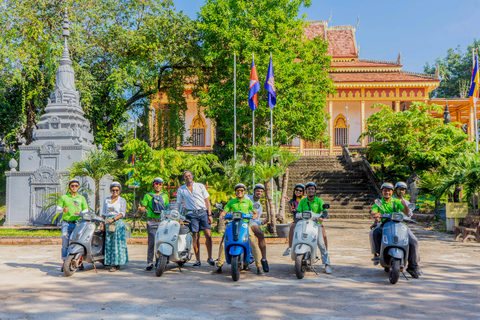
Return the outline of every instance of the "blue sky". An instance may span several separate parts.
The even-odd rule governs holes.
[[[398,52],[402,54],[403,71],[423,72],[423,67],[427,61],[431,63],[438,57],[444,58],[448,49],[460,45],[462,50],[466,50],[467,46],[473,43],[474,38],[480,39],[480,0],[456,1],[439,0],[417,1],[406,0],[400,1],[358,1],[344,0],[328,1],[312,0],[312,5],[308,8],[303,8],[299,13],[306,14],[308,20],[328,20],[330,11],[332,11],[332,18],[329,26],[350,25],[356,25],[358,16],[360,16],[360,23],[356,33],[357,44],[360,48],[360,58],[383,60],[397,60]],[[174,0],[175,6],[178,10],[182,10],[193,19],[203,4],[204,0]]]

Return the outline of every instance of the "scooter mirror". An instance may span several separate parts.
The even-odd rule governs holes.
[[[379,207],[383,206],[382,205],[382,201],[380,199],[376,199],[375,202],[375,204]]]
[[[330,207],[330,205],[328,204],[323,204],[322,208],[325,209],[329,209]]]
[[[223,204],[218,202],[213,205],[218,209],[222,210],[223,208]]]

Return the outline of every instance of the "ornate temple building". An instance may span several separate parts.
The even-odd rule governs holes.
[[[397,112],[402,111],[415,101],[430,102],[429,93],[439,85],[440,81],[436,76],[415,73],[402,70],[401,57],[400,52],[396,61],[382,61],[359,58],[359,52],[355,37],[356,27],[348,26],[329,26],[327,21],[310,21],[310,25],[305,28],[305,34],[308,39],[319,37],[328,40],[329,46],[328,52],[332,57],[330,75],[337,90],[336,94],[328,96],[326,107],[330,115],[328,130],[330,134],[330,142],[328,147],[301,139],[294,139],[289,147],[298,150],[304,155],[328,155],[341,154],[341,146],[345,144],[352,146],[366,146],[369,142],[367,138],[359,141],[359,137],[365,130],[365,120],[380,109],[371,107],[375,104],[380,103],[390,106]],[[186,130],[183,141],[189,141],[178,148],[185,151],[199,152],[212,150],[215,130],[211,121],[198,111],[197,102],[190,94],[192,88],[186,87],[186,92],[188,107],[185,117]],[[472,109],[466,100],[454,106],[452,100],[453,113],[452,122],[458,119],[463,123],[470,122]],[[168,102],[164,95],[159,99],[152,101],[152,108],[157,109]],[[151,115],[150,124],[152,134],[151,141],[155,140],[153,135],[158,128]],[[439,100],[440,104],[445,104],[445,100]],[[468,124],[469,129],[474,124]]]

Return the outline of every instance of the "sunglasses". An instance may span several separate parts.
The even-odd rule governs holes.
[[[73,184],[71,184],[70,187],[77,188],[79,187],[79,185]]]
[[[156,182],[152,184],[156,185],[163,185],[163,183],[158,182]]]
[[[295,189],[295,192],[303,192],[303,190],[301,189]]]
[[[118,192],[121,190],[117,189],[111,189],[111,192]]]

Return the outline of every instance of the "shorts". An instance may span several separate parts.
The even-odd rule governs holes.
[[[198,212],[198,213],[187,214],[186,217],[189,221],[190,219],[190,229],[192,233],[196,233],[200,231],[200,230],[211,229],[211,225],[208,222],[208,215],[206,211],[202,212]]]

